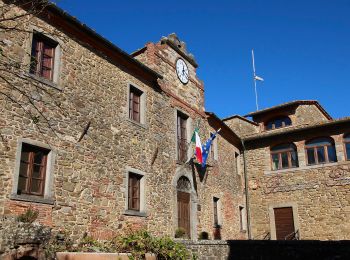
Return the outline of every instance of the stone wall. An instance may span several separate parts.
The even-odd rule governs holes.
[[[198,124],[200,127],[202,140],[206,140],[210,129],[204,113],[204,92],[202,84],[195,75],[195,68],[190,66],[191,81],[185,86],[179,86],[174,67],[175,59],[180,56],[174,49],[165,44],[157,44],[161,56],[146,64],[163,74],[164,79],[155,83],[143,78],[130,67],[116,62],[74,35],[74,30],[67,30],[51,25],[45,20],[27,16],[21,23],[22,28],[29,28],[30,32],[21,31],[9,32],[1,35],[4,52],[14,58],[23,69],[21,78],[7,75],[10,81],[34,99],[40,113],[33,108],[25,97],[16,91],[9,90],[18,100],[17,105],[1,95],[0,100],[1,115],[0,124],[1,141],[0,146],[0,182],[3,188],[0,192],[0,211],[2,215],[17,215],[29,207],[39,209],[39,221],[50,226],[55,230],[67,230],[74,238],[81,237],[85,231],[97,238],[107,239],[130,228],[144,228],[156,235],[174,235],[177,225],[176,195],[176,183],[179,176],[186,175],[191,179],[192,189],[192,238],[196,239],[200,231],[207,231],[211,233],[213,223],[212,198],[215,194],[222,199],[222,238],[234,238],[240,235],[236,230],[238,223],[236,203],[240,203],[240,188],[237,176],[232,174],[232,166],[230,162],[209,168],[206,181],[202,181],[197,169],[188,164],[178,163],[176,156],[176,111],[180,110],[189,116],[189,132]],[[38,198],[17,195],[16,190],[20,149],[22,143],[28,142],[44,146],[52,152],[52,166],[49,172],[51,181],[46,188],[50,190],[46,197]],[[57,82],[49,82],[29,74],[29,65],[32,35],[33,30],[44,33],[58,43],[60,48],[58,78]],[[144,198],[146,211],[141,214],[131,214],[126,211],[127,174],[130,169],[143,173],[145,180]],[[130,83],[143,91],[145,95],[145,124],[136,123],[128,118],[128,91]],[[230,155],[235,148],[222,139],[218,142],[224,146],[222,153]],[[77,141],[90,121],[90,128],[80,142]],[[221,156],[219,160],[225,161],[225,155]]]
[[[186,247],[188,249],[192,252],[192,255],[198,257],[195,259],[202,260],[223,260],[230,259],[229,256],[230,250],[229,245],[227,241],[205,240],[201,240],[199,241],[182,241],[182,242]]]
[[[304,145],[306,136],[299,135],[298,140],[288,140],[287,135],[280,142],[294,141],[298,151],[299,167],[295,168],[275,171],[271,171],[270,147],[255,142],[254,148],[252,147],[246,152],[247,172],[249,180],[249,190],[250,212],[252,235],[253,239],[261,239],[269,232],[273,239],[275,231],[274,222],[272,212],[274,207],[281,207],[290,206],[294,208],[295,218],[295,229],[299,231],[300,239],[309,239],[332,240],[349,239],[350,229],[349,222],[345,220],[350,217],[350,194],[349,189],[350,181],[350,162],[345,160],[342,140],[343,130],[339,129],[337,135],[331,134],[336,143],[338,162],[311,166],[306,166]],[[326,130],[314,131],[313,136],[319,136],[321,131],[323,135],[327,135],[327,130]],[[276,139],[273,144],[279,141]]]

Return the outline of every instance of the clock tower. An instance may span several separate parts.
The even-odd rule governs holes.
[[[204,89],[203,82],[197,78],[196,71],[198,66],[193,55],[187,51],[186,43],[180,40],[174,32],[166,37],[164,37],[157,43],[149,43],[144,47],[131,54],[134,57],[163,76],[163,79],[158,82],[164,92],[168,94],[171,98],[174,106],[186,111],[193,119],[198,117],[205,118],[204,101]]]

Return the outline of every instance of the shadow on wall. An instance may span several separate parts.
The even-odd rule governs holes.
[[[306,260],[310,259],[333,260],[350,260],[350,240],[336,241],[297,240],[292,241],[274,240],[231,240],[227,241],[229,246],[229,255],[228,259],[233,259],[238,260],[242,259],[246,260],[250,259],[269,260]]]

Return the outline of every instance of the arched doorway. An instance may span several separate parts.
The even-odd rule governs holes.
[[[177,192],[177,202],[178,228],[184,229],[188,238],[191,238],[191,184],[190,180],[186,177],[182,176],[178,179],[176,188]]]

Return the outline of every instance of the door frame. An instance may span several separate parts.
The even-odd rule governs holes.
[[[271,204],[270,203],[268,211],[269,209],[270,226],[270,230],[271,240],[276,240],[276,227],[275,218],[274,209],[277,208],[291,207],[293,212],[293,216],[294,226],[295,231],[298,231],[298,235],[300,240],[301,235],[298,218],[298,206],[296,202],[283,202],[281,203],[277,203]]]
[[[191,240],[197,240],[197,210],[198,198],[194,187],[193,178],[192,172],[189,166],[179,166],[177,169],[172,181],[173,192],[173,204],[173,235],[175,235],[175,231],[178,227],[178,218],[177,195],[177,183],[179,179],[183,176],[188,178],[190,182],[191,186],[191,189],[189,193],[190,195],[190,234]]]

